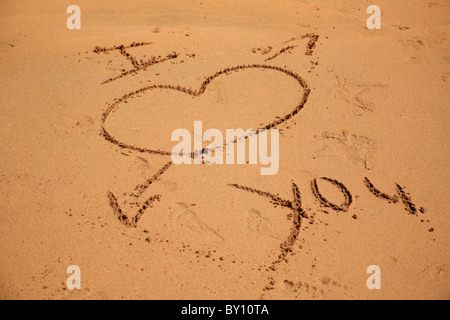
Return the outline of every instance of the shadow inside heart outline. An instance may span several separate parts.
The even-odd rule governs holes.
[[[295,73],[287,69],[275,66],[255,64],[250,65],[241,65],[224,69],[207,78],[202,84],[198,90],[194,90],[176,85],[153,85],[147,86],[125,95],[113,102],[102,115],[102,134],[105,139],[111,143],[121,148],[127,149],[144,153],[163,155],[169,155],[173,154],[169,151],[156,149],[144,148],[129,144],[123,143],[115,138],[106,130],[105,125],[106,121],[110,114],[119,109],[120,104],[125,102],[129,99],[148,90],[159,89],[167,89],[174,90],[185,93],[195,97],[201,96],[205,91],[210,82],[222,74],[227,74],[234,71],[249,69],[268,69],[281,72],[297,80],[303,89],[304,93],[298,105],[289,113],[281,117],[262,127],[255,130],[257,134],[264,130],[269,130],[288,120],[294,116],[303,108],[306,103],[310,93],[310,90],[305,80]],[[194,157],[196,151],[191,152],[191,157]],[[200,151],[204,152],[205,148]],[[236,139],[233,143],[237,141]]]

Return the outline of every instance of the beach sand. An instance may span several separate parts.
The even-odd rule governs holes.
[[[381,11],[381,30],[366,28],[368,1],[305,1],[283,0],[198,1],[152,0],[95,2],[80,0],[76,3],[81,9],[81,30],[69,30],[66,26],[68,1],[2,1],[0,5],[0,215],[0,299],[449,299],[449,165],[450,5],[445,0],[377,1]],[[278,174],[260,175],[263,165],[171,164],[171,132],[181,127],[193,133],[194,120],[202,120],[203,129],[280,129]],[[81,289],[69,290],[66,285],[69,265],[80,266]],[[368,266],[380,266],[381,289],[367,289]]]

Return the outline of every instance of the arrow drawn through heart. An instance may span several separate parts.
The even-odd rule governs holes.
[[[231,67],[221,70],[210,76],[203,82],[198,90],[195,90],[177,85],[150,85],[129,93],[114,101],[106,110],[102,115],[102,122],[101,133],[104,139],[120,148],[154,155],[168,156],[172,155],[171,151],[142,147],[122,142],[117,139],[105,129],[105,124],[109,116],[127,103],[128,100],[147,91],[158,89],[162,89],[178,91],[194,97],[202,96],[209,84],[217,77],[241,70],[256,69],[277,71],[295,79],[303,89],[303,95],[297,105],[293,108],[291,112],[275,119],[271,122],[255,130],[257,135],[264,130],[268,130],[274,128],[287,121],[296,115],[302,110],[308,99],[310,90],[305,80],[295,73],[287,69],[275,66],[256,64],[250,64]],[[132,227],[136,227],[138,222],[147,209],[156,201],[160,199],[161,195],[154,195],[145,200],[142,205],[138,202],[136,202],[140,207],[134,217],[132,217],[123,212],[118,202],[117,198],[112,192],[108,192],[108,196],[115,215],[125,226]],[[154,175],[149,179],[138,185],[134,188],[134,192],[127,195],[134,199],[139,199],[147,188],[161,177],[171,166],[173,162],[169,161]],[[195,151],[190,154],[191,158],[195,156]],[[206,152],[204,148],[201,152]],[[212,150],[206,150],[207,152]]]

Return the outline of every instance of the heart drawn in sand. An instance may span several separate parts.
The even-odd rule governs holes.
[[[243,65],[227,68],[217,72],[208,78],[203,82],[198,90],[193,90],[190,88],[182,87],[178,85],[150,85],[129,93],[114,101],[102,115],[102,134],[105,139],[111,143],[121,148],[144,153],[163,155],[171,155],[171,151],[152,148],[140,147],[132,144],[121,142],[106,130],[105,124],[109,116],[127,103],[131,99],[137,97],[144,93],[157,89],[161,89],[172,90],[190,95],[192,98],[204,95],[206,89],[214,79],[222,75],[243,70],[255,69],[276,71],[295,79],[303,90],[303,95],[290,112],[282,116],[278,116],[267,124],[255,129],[257,134],[263,130],[268,130],[276,127],[296,115],[304,106],[310,94],[310,90],[305,80],[295,73],[287,69],[275,66],[254,64],[252,65]]]

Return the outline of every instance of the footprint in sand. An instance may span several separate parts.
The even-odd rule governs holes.
[[[338,75],[332,70],[327,68],[328,73],[332,74],[336,78],[336,83],[330,91],[334,98],[341,100],[353,107],[352,113],[356,116],[361,116],[367,113],[375,110],[376,106],[373,102],[370,101],[370,95],[376,94],[373,91],[378,88],[384,88],[388,86],[380,83],[366,84],[356,83],[352,83],[344,77]]]
[[[154,169],[144,157],[140,156],[135,156],[132,165],[131,163],[128,169],[129,172],[135,172],[139,178],[140,179],[144,179],[150,176],[154,170],[152,169]],[[130,155],[128,154],[122,151],[122,154],[126,155]]]
[[[364,165],[365,169],[369,170],[373,169],[372,159],[375,149],[375,142],[369,138],[364,136],[360,136],[344,131],[337,133],[323,131],[319,137],[315,137],[315,139],[322,142],[320,149],[315,154],[316,157],[327,157],[335,154],[336,147],[343,149],[348,159],[354,164],[360,164]]]
[[[270,223],[268,219],[262,216],[260,212],[255,209],[251,209],[247,211],[247,216],[246,220],[247,224],[247,235],[258,235],[261,233],[265,233],[270,227]]]
[[[176,213],[174,219],[174,223],[179,226],[187,228],[197,233],[206,233],[212,235],[216,238],[222,241],[226,240],[215,230],[215,229],[211,227],[200,218],[198,216],[191,205],[189,205],[186,203],[179,202],[178,204],[181,209],[181,213]]]

